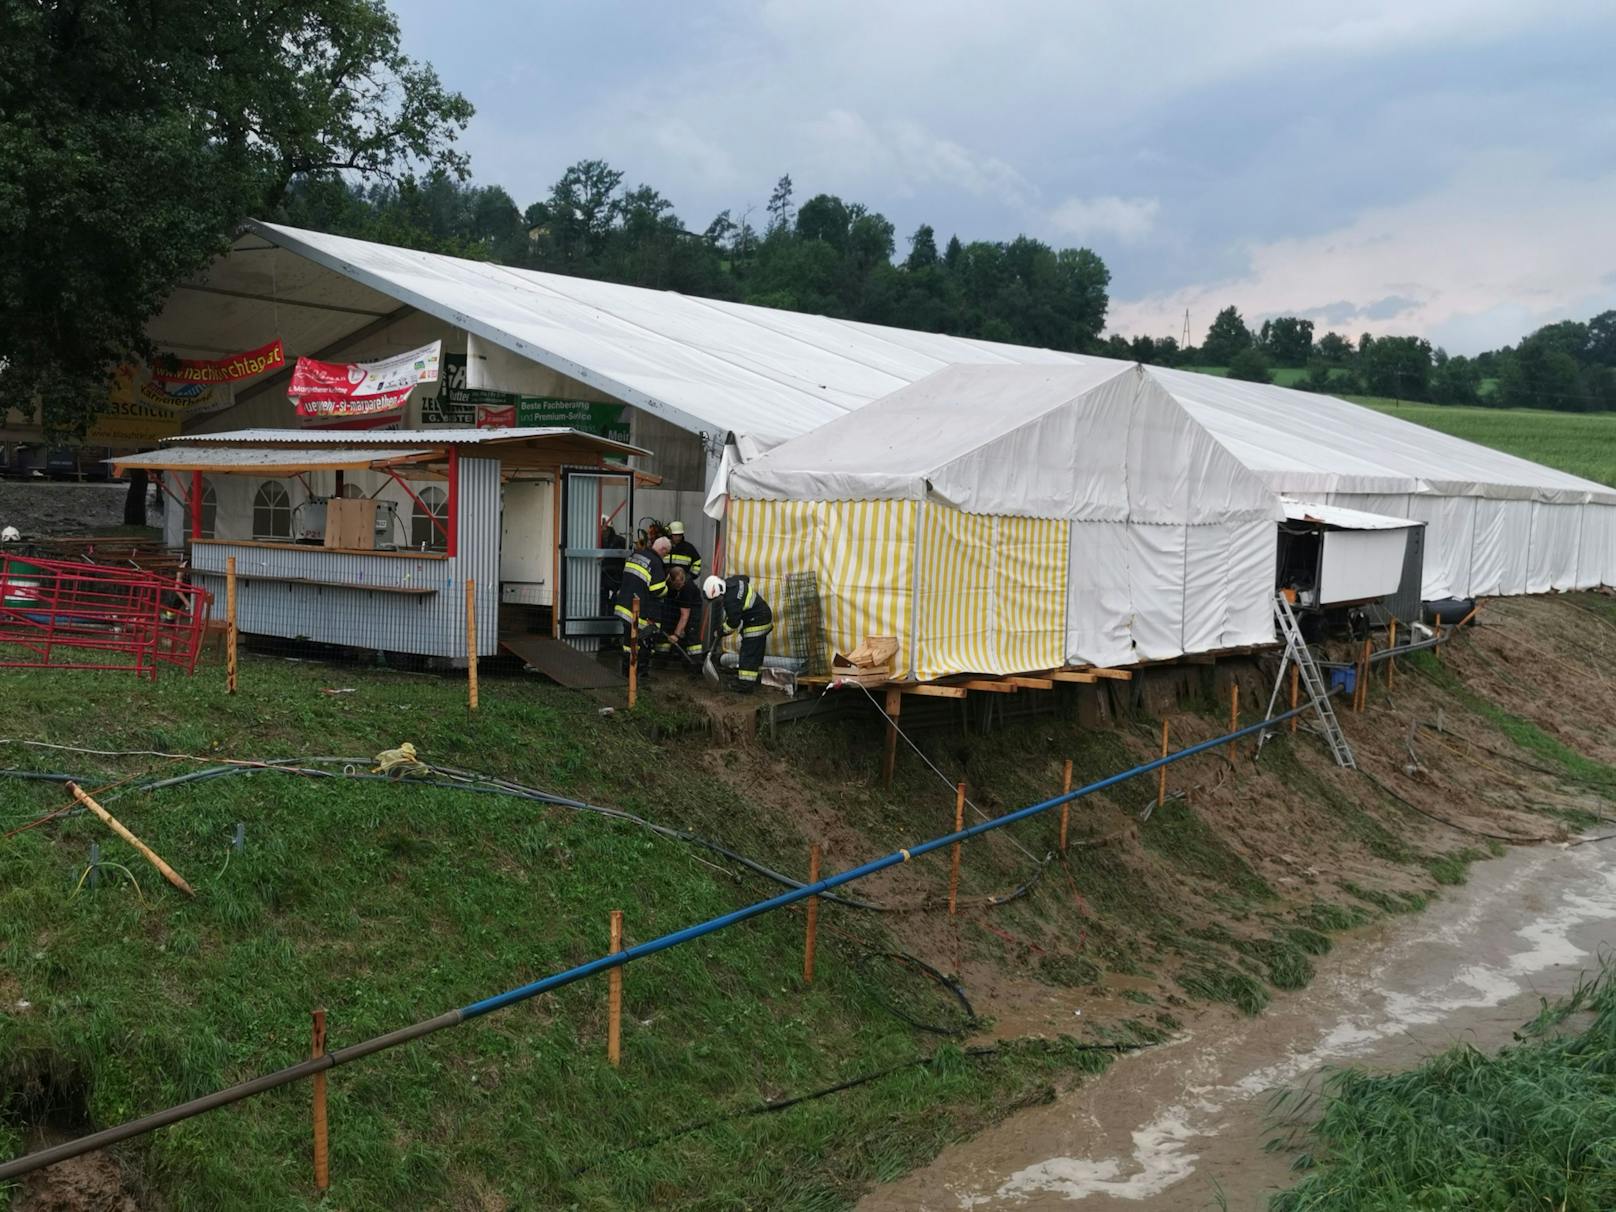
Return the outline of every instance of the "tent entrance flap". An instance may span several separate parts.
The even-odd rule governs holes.
[[[631,472],[566,471],[562,473],[561,610],[559,621],[560,638],[573,639],[614,635],[622,629],[611,607],[632,541],[634,477]]]

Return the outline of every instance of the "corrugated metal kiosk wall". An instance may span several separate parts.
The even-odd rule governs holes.
[[[465,581],[475,579],[478,656],[491,656],[498,651],[500,464],[497,459],[460,458],[455,557],[436,557],[412,553],[363,555],[321,548],[203,541],[193,546],[193,567],[201,584],[224,602],[226,560],[234,554],[237,562],[239,629],[244,633],[464,660],[466,654]]]

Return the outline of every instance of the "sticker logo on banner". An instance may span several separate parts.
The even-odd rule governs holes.
[[[299,416],[325,419],[370,416],[402,408],[416,385],[438,381],[441,361],[441,340],[386,359],[357,363],[329,363],[299,356],[287,391]]]

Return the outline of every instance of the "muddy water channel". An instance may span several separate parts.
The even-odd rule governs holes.
[[[1270,1194],[1291,1184],[1294,1149],[1265,1149],[1277,1133],[1270,1104],[1276,1090],[1317,1087],[1321,1072],[1349,1064],[1380,1070],[1403,1069],[1459,1040],[1493,1051],[1539,1010],[1539,999],[1568,992],[1601,952],[1616,949],[1616,842],[1523,849],[1471,868],[1469,884],[1446,892],[1424,912],[1360,932],[1319,961],[1315,983],[1299,993],[1280,996],[1256,1018],[1236,1019],[1208,1011],[1171,1042],[1118,1061],[1106,1074],[944,1152],[931,1166],[873,1192],[859,1205],[860,1211],[1109,1208],[1190,1210],[1219,1207],[1219,1195],[1234,1212],[1263,1209]]]

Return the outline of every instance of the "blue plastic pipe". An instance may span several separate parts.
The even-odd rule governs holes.
[[[891,853],[854,868],[705,921],[517,987],[404,1028],[299,1063],[152,1114],[0,1164],[0,1182],[221,1107],[405,1043],[694,940],[845,885],[951,845],[1020,822],[1067,803],[1270,728],[1313,707],[1305,705],[1250,726],[1189,747],[1030,806]]]

